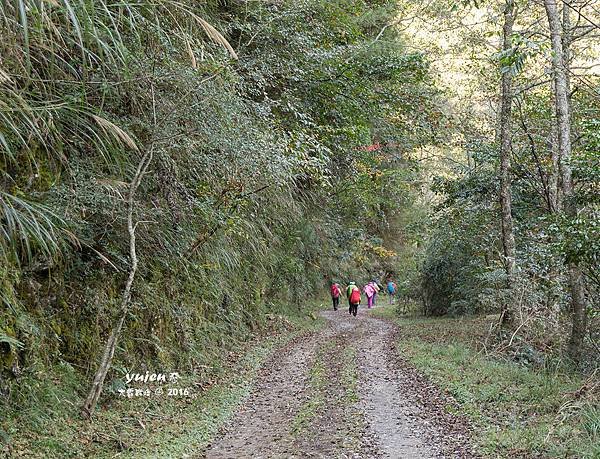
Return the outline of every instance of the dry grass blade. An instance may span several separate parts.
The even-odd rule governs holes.
[[[5,71],[0,68],[0,83],[12,82],[10,81],[12,81],[9,75]]]
[[[175,3],[173,4],[183,9],[191,15],[200,25],[211,40],[227,49],[230,55],[234,59],[238,59],[238,55],[233,48],[226,38],[214,27],[209,23],[193,12],[189,11],[188,7],[179,3]]]
[[[228,41],[224,38],[222,34],[215,29],[212,25],[198,16],[193,14],[193,16],[200,24],[203,28],[207,34],[212,40],[226,48],[230,54],[233,59],[238,59],[237,54]]]
[[[119,140],[134,150],[139,151],[138,147],[134,140],[122,129],[113,123],[101,117],[96,115],[91,116],[106,133],[111,134]]]
[[[96,183],[106,189],[110,192],[112,196],[117,196],[121,201],[125,199],[124,195],[129,185],[128,183],[122,181],[111,179],[97,179]]]
[[[193,68],[196,69],[197,69],[197,61],[195,57],[194,53],[191,47],[189,40],[185,39],[187,51],[188,52],[191,62]]]

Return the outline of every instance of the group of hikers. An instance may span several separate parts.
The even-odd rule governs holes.
[[[381,292],[383,288],[375,279],[365,284],[361,290],[354,281],[349,282],[345,292],[349,308],[349,313],[356,316],[362,299],[363,292],[367,300],[367,307],[370,309],[374,307],[376,303],[377,295]],[[332,281],[330,291],[334,310],[338,309],[342,292],[342,288],[340,284]],[[386,282],[385,290],[389,297],[389,303],[392,304],[396,293],[396,285],[393,280],[388,278]]]

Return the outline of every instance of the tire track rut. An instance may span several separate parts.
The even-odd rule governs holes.
[[[364,313],[353,317],[341,310],[321,312],[327,323],[323,330],[294,339],[274,354],[260,372],[253,390],[219,438],[201,456],[212,459],[236,458],[419,458],[426,459],[450,457],[470,458],[475,456],[468,449],[466,424],[460,419],[450,419],[456,425],[446,433],[444,429],[444,406],[449,400],[432,386],[396,353],[395,343],[398,330],[395,325]],[[436,396],[432,407],[427,407],[428,401],[418,393],[421,389]]]

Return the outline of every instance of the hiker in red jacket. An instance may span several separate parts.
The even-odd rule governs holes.
[[[340,285],[334,282],[333,282],[330,290],[333,306],[334,311],[337,311],[339,304],[340,297],[341,293],[341,289]]]
[[[357,315],[358,306],[361,301],[361,293],[359,289],[354,282],[350,282],[348,286],[346,291],[349,304],[349,313],[355,316]]]

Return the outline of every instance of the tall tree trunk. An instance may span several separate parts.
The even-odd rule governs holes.
[[[569,95],[568,81],[566,63],[564,59],[563,44],[561,34],[561,24],[556,3],[556,0],[544,0],[550,28],[553,54],[553,66],[555,99],[555,108],[557,121],[558,141],[558,151],[560,156],[562,181],[562,186],[565,197],[572,195],[573,190],[573,186],[570,166],[568,162],[571,156],[571,149]]]
[[[515,265],[515,242],[512,215],[511,188],[511,128],[512,106],[512,74],[510,69],[503,68],[501,79],[502,92],[501,97],[500,120],[500,194],[501,212],[502,242],[504,254],[504,261],[507,279],[507,287],[511,288],[513,284]],[[507,54],[512,47],[511,37],[514,23],[514,0],[507,0],[504,12],[503,43],[503,51]],[[502,324],[511,323],[513,319],[508,300],[503,300],[501,319]]]
[[[562,207],[562,203],[561,170],[560,158],[558,144],[558,125],[556,119],[551,120],[551,126],[549,136],[549,149],[551,153],[552,167],[549,180],[550,212],[558,212]],[[552,99],[552,103],[555,107],[555,83],[553,79],[551,83]]]
[[[561,167],[562,187],[565,210],[570,216],[575,216],[577,210],[572,200],[573,190],[573,183],[570,162],[572,148],[571,144],[570,95],[568,69],[568,60],[569,31],[565,35],[566,39],[564,43],[561,36],[562,27],[556,0],[544,0],[550,31],[553,54],[553,65],[556,115],[558,130],[558,150]],[[568,346],[568,354],[574,362],[579,362],[587,325],[587,308],[582,273],[576,263],[568,262],[568,275],[571,294],[572,328]],[[563,20],[567,27],[570,23],[568,9],[566,5],[563,11]]]

